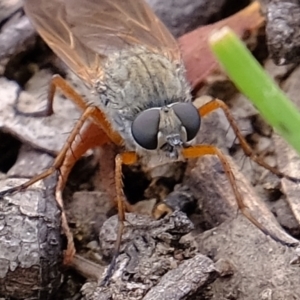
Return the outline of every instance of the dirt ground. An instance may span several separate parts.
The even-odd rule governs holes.
[[[226,155],[248,212],[267,230],[269,237],[248,220],[238,208],[236,198],[220,161],[214,156],[207,156],[161,169],[160,179],[153,179],[138,167],[124,168],[124,188],[128,199],[139,213],[126,215],[126,224],[121,249],[111,281],[104,287],[100,285],[111,257],[117,230],[116,209],[110,200],[109,161],[114,158],[115,148],[111,146],[88,151],[74,167],[64,192],[64,199],[68,222],[74,236],[77,254],[70,268],[62,267],[63,250],[67,243],[60,229],[61,215],[55,201],[55,187],[58,174],[54,174],[22,192],[0,199],[0,299],[96,299],[195,299],[238,300],[259,299],[263,300],[300,299],[299,273],[300,251],[298,240],[300,233],[299,185],[288,180],[278,178],[246,157],[223,112],[218,110],[203,118],[197,142],[215,145]],[[59,92],[54,99],[54,114],[46,117],[34,117],[27,114],[43,110],[46,104],[48,84],[54,74],[60,74],[86,99],[92,103],[94,97],[81,81],[58,59],[37,35],[20,9],[21,4],[17,1],[0,16],[1,28],[0,45],[0,190],[17,185],[46,169],[53,161],[80,115],[80,111]],[[272,166],[289,175],[300,178],[300,157],[263,121],[253,106],[234,86],[223,73],[208,77],[195,94],[195,104],[199,106],[215,97],[225,101],[247,141],[258,155]],[[296,63],[278,67],[269,59],[263,34],[253,51],[269,73],[300,108],[299,87],[300,68]],[[234,11],[235,1],[222,1],[227,4],[215,11],[211,10],[206,22],[214,21]],[[170,215],[156,221],[149,215],[158,202],[166,204],[176,210]],[[183,24],[181,28],[171,20],[165,20],[173,25],[174,34],[178,36],[202,24]],[[162,20],[166,13],[160,10]],[[185,21],[192,17],[185,15]],[[1,48],[3,44],[12,46]]]

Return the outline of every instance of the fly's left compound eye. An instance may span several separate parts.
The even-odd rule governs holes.
[[[149,150],[153,150],[157,149],[158,141],[158,134],[159,128],[160,114],[158,109],[149,109],[144,111],[137,115],[132,124],[131,131],[134,138],[137,143],[142,147]]]
[[[186,129],[187,137],[187,141],[191,141],[197,134],[200,128],[201,122],[200,116],[196,107],[191,103],[177,103],[172,106],[172,107],[175,113],[180,120],[182,124],[182,126]]]

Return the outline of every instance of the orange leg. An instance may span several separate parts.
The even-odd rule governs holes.
[[[78,142],[78,138],[81,130],[86,122],[90,120],[101,124],[101,119],[99,119],[99,109],[96,107],[87,107],[87,108],[82,115],[73,129],[62,149],[59,153],[51,167],[40,174],[32,178],[23,184],[0,192],[0,198],[6,194],[10,194],[27,188],[36,182],[43,179],[58,170],[62,171],[58,184],[58,186],[56,190],[57,202],[61,210],[62,224],[62,228],[67,238],[68,242],[67,251],[66,249],[64,262],[69,263],[75,253],[75,249],[72,234],[68,225],[64,209],[61,193],[68,174],[71,168],[79,157],[88,149],[95,144],[102,144],[110,140],[110,139],[103,130],[99,128],[97,131],[93,131],[89,141],[87,138],[89,130],[95,129],[95,125],[89,124],[84,133],[84,137],[87,144]],[[95,136],[96,133],[96,137],[100,137],[103,139],[96,142],[91,138]],[[72,149],[73,145],[77,146],[77,149]]]
[[[115,247],[113,257],[110,265],[107,271],[106,275],[101,284],[102,285],[106,285],[108,281],[111,276],[114,269],[117,257],[118,256],[121,243],[122,235],[124,227],[125,215],[125,209],[128,204],[125,197],[123,190],[122,171],[122,165],[131,165],[138,161],[138,155],[134,152],[123,152],[125,153],[118,154],[115,159],[115,177],[117,201],[119,222],[118,223],[118,230],[117,239],[115,243]]]
[[[55,196],[56,200],[59,205],[61,209],[62,227],[65,234],[67,238],[68,244],[64,254],[64,264],[70,264],[75,254],[75,249],[73,237],[68,224],[65,212],[63,208],[64,207],[62,194],[69,174],[77,160],[88,150],[97,146],[103,145],[109,141],[109,139],[106,135],[98,126],[93,123],[89,123],[83,130],[80,134],[80,138],[76,138],[73,142],[71,146],[68,150],[63,161],[62,165],[59,169],[60,175],[57,183]]]
[[[81,96],[59,75],[55,75],[52,79],[50,84],[48,100],[48,113],[53,111],[52,105],[55,92],[58,87],[63,94],[74,102],[82,111],[86,111],[91,105],[87,104]],[[94,110],[94,111],[91,117],[92,121],[100,127],[113,143],[117,145],[121,145],[123,140],[122,140],[121,136],[112,129],[110,124],[107,120],[105,114],[98,108]]]
[[[203,105],[203,106],[198,109],[200,116],[203,117],[211,112],[215,111],[217,109],[222,109],[225,115],[236,135],[245,154],[247,156],[252,160],[258,164],[271,172],[276,175],[280,178],[286,178],[294,182],[299,182],[299,179],[285,174],[273,167],[268,164],[263,160],[256,155],[247,142],[243,136],[237,125],[226,104],[222,101],[218,99],[215,99]]]
[[[94,123],[90,123],[85,127],[77,138],[73,141],[72,146],[67,152],[64,159],[63,163],[59,170],[60,174],[59,180],[57,186],[57,190],[62,191],[64,187],[67,180],[69,174],[71,170],[75,164],[88,150],[93,148],[102,146],[110,141],[109,137]]]
[[[49,85],[48,98],[47,104],[45,110],[37,112],[29,113],[23,113],[19,111],[17,112],[26,116],[39,117],[45,117],[53,114],[53,106],[54,96],[57,89],[59,89],[62,93],[65,96],[73,102],[80,110],[84,112],[87,108],[91,106],[68,84],[66,80],[59,75],[54,75],[51,80]],[[117,145],[122,145],[122,138],[114,131],[112,129],[103,112],[98,108],[98,110],[94,112],[93,122],[99,126],[103,130],[113,143]]]
[[[62,226],[63,230],[66,235],[68,242],[65,258],[65,262],[70,262],[75,252],[75,249],[72,235],[69,228],[63,206],[62,192],[69,173],[76,161],[90,148],[104,144],[111,141],[118,145],[122,144],[122,139],[118,134],[113,131],[104,114],[99,108],[88,105],[79,94],[74,91],[63,78],[57,75],[52,78],[50,85],[47,106],[45,111],[25,115],[35,116],[35,117],[48,115],[53,113],[53,101],[55,92],[58,87],[63,93],[63,94],[73,101],[83,112],[82,116],[73,129],[62,149],[58,154],[52,166],[40,174],[36,176],[19,186],[0,192],[0,197],[2,197],[6,194],[9,194],[26,189],[31,185],[38,181],[43,179],[59,169],[60,175],[56,190],[56,200],[62,212]],[[83,128],[87,120],[92,121],[84,128]]]
[[[223,167],[231,185],[235,196],[237,201],[238,207],[246,218],[250,221],[256,226],[265,234],[269,236],[276,241],[277,241],[284,245],[288,244],[272,234],[259,222],[252,216],[247,207],[244,203],[241,195],[238,189],[234,175],[231,169],[228,161],[225,156],[217,147],[209,145],[197,145],[192,147],[186,148],[182,150],[182,153],[185,158],[197,158],[206,155],[216,155],[222,163]]]
[[[73,142],[74,142],[77,136],[79,136],[81,130],[85,124],[86,120],[90,120],[96,123],[101,123],[102,119],[99,119],[99,108],[91,106],[86,109],[80,118],[71,132],[66,142],[54,161],[53,165],[49,168],[40,174],[34,177],[23,184],[19,186],[9,189],[0,193],[0,197],[6,194],[12,193],[23,190],[27,188],[36,182],[43,179],[62,167],[67,153],[69,151],[71,151]],[[103,132],[103,135],[107,134]],[[73,156],[76,157],[77,155]]]
[[[18,111],[18,113],[28,116],[35,117],[46,117],[51,115],[54,113],[53,108],[54,95],[58,87],[67,98],[72,100],[72,101],[79,109],[83,111],[89,106],[79,94],[59,75],[54,75],[51,80],[49,86],[47,102],[45,110],[29,113],[25,113]]]

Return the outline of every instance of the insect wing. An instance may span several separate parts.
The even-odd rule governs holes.
[[[83,80],[88,84],[92,84],[96,80],[100,80],[103,76],[103,71],[101,66],[106,57],[112,53],[128,47],[137,46],[143,46],[153,52],[158,52],[166,56],[170,59],[176,61],[180,60],[180,53],[176,42],[171,34],[143,0],[25,0],[25,11],[28,16],[39,33],[56,54]]]

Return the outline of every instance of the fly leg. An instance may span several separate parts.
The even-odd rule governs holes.
[[[268,164],[262,159],[256,155],[247,142],[243,136],[236,122],[231,114],[229,109],[226,104],[222,101],[218,99],[215,99],[211,101],[198,108],[198,111],[201,117],[203,117],[214,111],[218,109],[222,109],[226,117],[235,133],[246,156],[247,156],[252,160],[263,167],[279,177],[280,178],[286,178],[294,182],[299,182],[299,179],[288,175],[281,172]],[[157,205],[153,213],[155,218],[159,218],[164,215],[169,213],[172,211],[166,204],[162,203],[162,204]],[[240,209],[243,206],[241,197],[236,195]],[[221,153],[220,155],[226,160],[225,156]],[[199,156],[206,155],[204,154],[199,154]],[[258,221],[252,220],[253,223]],[[234,187],[233,183],[230,184]],[[227,163],[228,167],[229,169],[229,165]]]
[[[112,274],[113,273],[120,248],[124,226],[125,216],[125,211],[128,204],[125,197],[123,189],[122,172],[122,165],[131,165],[135,163],[138,159],[136,152],[123,152],[125,153],[118,154],[115,159],[115,174],[116,194],[116,198],[118,210],[118,218],[119,220],[118,225],[118,229],[117,238],[115,244],[112,260],[105,276],[101,284],[102,285],[106,285]]]
[[[197,145],[188,148],[184,148],[182,151],[183,156],[186,158],[197,158],[206,155],[216,155],[220,161],[223,167],[227,177],[230,183],[236,199],[237,203],[239,209],[246,218],[262,231],[265,235],[269,236],[274,240],[284,245],[291,246],[292,244],[287,243],[268,231],[266,227],[258,221],[256,219],[250,212],[248,208],[243,201],[242,195],[240,194],[234,175],[232,171],[229,163],[226,157],[217,147],[210,145]]]
[[[62,228],[67,238],[68,244],[64,261],[69,263],[75,252],[73,237],[68,226],[61,195],[61,192],[69,172],[72,166],[80,156],[82,154],[88,149],[96,144],[100,145],[112,139],[104,130],[104,127],[108,131],[105,127],[105,121],[102,127],[103,119],[101,118],[102,112],[96,107],[89,106],[86,109],[71,132],[66,142],[54,161],[51,167],[47,169],[43,172],[20,185],[0,192],[0,198],[7,194],[21,191],[27,188],[36,182],[43,179],[56,171],[61,171],[57,189],[56,188],[57,202],[62,212]],[[82,143],[78,143],[78,138],[80,135],[81,130],[86,123],[86,121],[90,121],[94,123],[95,125],[88,124],[84,132],[84,138],[90,133],[89,129],[93,129],[91,137],[102,137],[102,140],[94,141],[91,138],[87,144]],[[96,124],[100,128],[97,130],[94,129]],[[72,148],[73,145],[77,146],[77,150]]]
[[[0,192],[0,197],[1,197],[7,194],[12,194],[12,193],[24,190],[36,182],[43,179],[62,167],[67,153],[71,148],[72,150],[72,145],[76,138],[79,134],[85,123],[88,119],[92,119],[93,122],[96,117],[97,119],[97,115],[98,107],[88,107],[77,122],[75,126],[71,132],[66,142],[54,161],[51,167],[47,169],[38,175],[32,178],[26,182],[18,186]]]
[[[49,87],[47,102],[45,110],[37,112],[29,113],[25,113],[25,115],[35,117],[44,117],[53,114],[53,104],[55,92],[59,89],[63,95],[73,102],[83,113],[91,106],[68,84],[66,80],[59,75],[54,75],[51,80]],[[92,118],[94,123],[100,127],[106,134],[114,144],[118,145],[122,145],[122,138],[111,128],[110,124],[107,120],[104,113],[98,108],[94,113]]]
[[[44,110],[30,113],[25,113],[21,112],[16,108],[19,114],[20,114],[33,117],[46,117],[51,115],[54,113],[53,108],[53,104],[55,92],[56,92],[57,88],[62,91],[62,93],[76,105],[80,110],[84,111],[88,106],[88,105],[80,95],[69,85],[65,79],[64,79],[59,75],[54,75],[51,80],[49,84],[48,94],[46,106]]]
[[[64,209],[63,199],[62,194],[69,174],[75,164],[80,158],[84,153],[90,149],[104,145],[110,141],[106,134],[96,125],[94,123],[90,123],[80,132],[80,136],[77,136],[70,147],[66,153],[62,164],[59,169],[59,176],[56,188],[55,194],[55,198],[58,204],[61,209],[62,227],[65,234],[67,238],[67,248],[64,254],[64,264],[66,265],[70,264],[75,254],[75,248],[72,234],[69,227]]]
[[[95,107],[89,106],[79,94],[59,75],[54,75],[49,86],[48,100],[46,108],[44,111],[26,114],[28,116],[37,117],[48,116],[53,113],[53,106],[54,96],[57,88],[81,110],[83,111],[82,116],[73,129],[62,149],[58,154],[52,166],[40,174],[34,177],[30,180],[19,186],[0,192],[0,198],[6,194],[10,194],[27,188],[34,183],[50,175],[57,170],[60,174],[56,188],[56,200],[62,212],[62,228],[67,238],[68,242],[64,257],[64,263],[69,264],[75,254],[75,250],[73,236],[68,225],[63,205],[62,192],[69,174],[76,161],[88,150],[94,147],[99,146],[111,141],[119,145],[122,140],[120,136],[112,130],[102,111]],[[92,121],[83,128],[88,119]]]
[[[236,122],[231,114],[229,109],[227,105],[222,101],[218,99],[215,99],[205,104],[198,109],[200,116],[203,117],[219,108],[222,109],[234,132],[237,137],[244,152],[246,156],[247,156],[252,160],[258,164],[271,172],[280,178],[285,178],[293,182],[300,182],[299,178],[296,178],[288,175],[281,172],[277,169],[271,166],[258,156],[255,153],[251,148],[245,139],[240,131]]]

